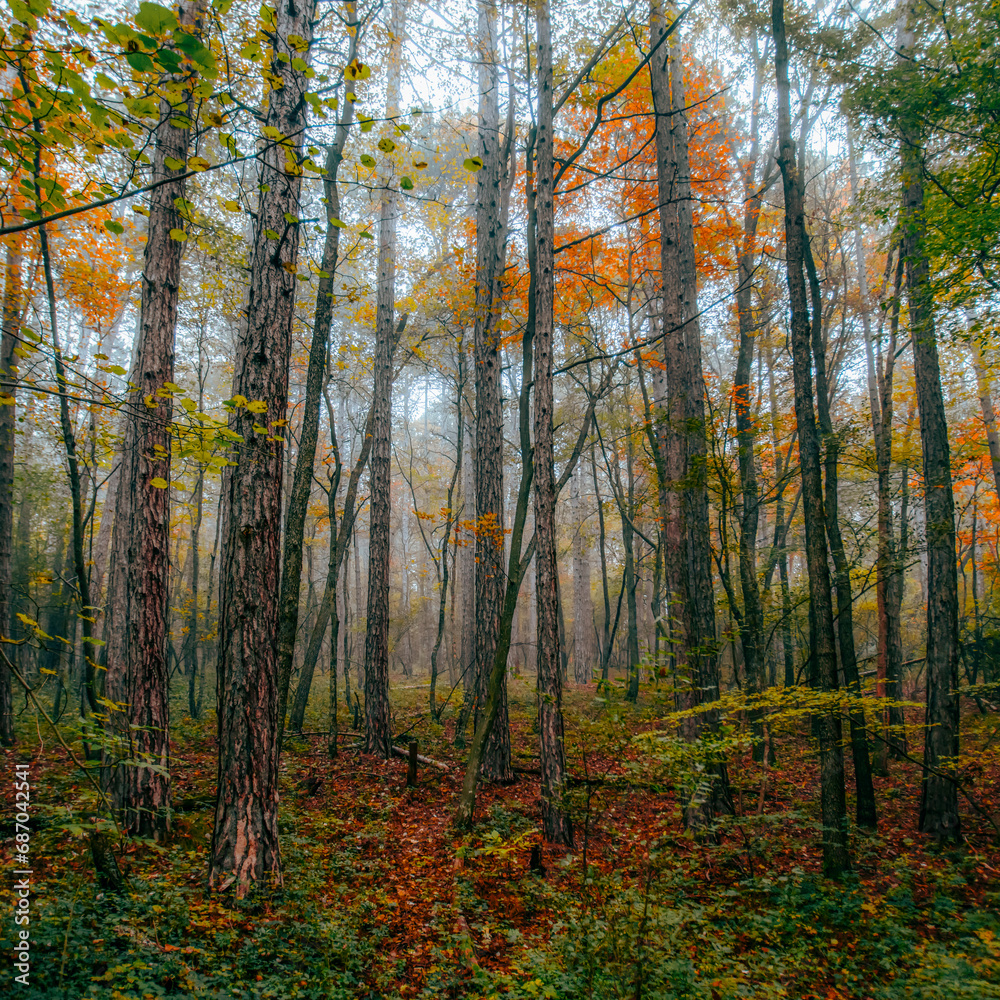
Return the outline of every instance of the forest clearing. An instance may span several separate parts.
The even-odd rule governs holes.
[[[118,2],[74,11],[47,0],[0,0],[0,238],[3,248],[0,366],[0,743],[5,760],[4,990],[30,999],[131,1000],[164,997],[632,1000],[1000,998],[1000,441],[994,400],[1000,374],[1000,6],[993,0],[931,2],[356,0]]]

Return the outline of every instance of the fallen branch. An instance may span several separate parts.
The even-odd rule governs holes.
[[[450,765],[432,759],[423,755],[417,754],[417,761],[422,764],[446,772],[450,771]],[[392,754],[405,760],[409,758],[409,750],[396,746],[392,746]]]

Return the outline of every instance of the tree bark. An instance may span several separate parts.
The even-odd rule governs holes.
[[[283,733],[289,686],[298,627],[303,551],[303,537],[319,433],[319,420],[324,384],[324,373],[335,301],[334,288],[339,251],[340,207],[337,179],[355,103],[345,99],[334,142],[327,150],[324,183],[328,221],[317,293],[307,372],[302,422],[284,532],[281,587],[279,602],[278,664],[279,676],[279,736]],[[357,56],[358,29],[356,3],[352,0],[346,6],[344,17],[349,28],[353,26],[346,63],[350,65]]]
[[[759,524],[759,495],[754,454],[755,430],[750,384],[756,338],[760,328],[753,315],[753,284],[757,254],[756,237],[760,212],[766,181],[758,185],[757,168],[760,153],[759,130],[759,104],[763,81],[763,61],[756,62],[752,100],[751,148],[745,164],[743,181],[744,201],[743,231],[737,258],[737,279],[736,302],[740,339],[734,379],[733,406],[735,411],[742,506],[739,528],[739,564],[743,610],[739,625],[748,693],[754,693],[763,689],[764,623],[757,569],[756,547]],[[752,721],[754,734],[753,757],[759,764],[764,758],[763,725],[758,715]]]
[[[504,598],[503,435],[500,376],[501,370],[499,320],[507,222],[502,198],[504,168],[499,125],[499,79],[496,44],[496,4],[490,0],[481,0],[479,7],[479,145],[483,168],[476,172],[476,219],[477,251],[474,341],[476,396],[476,539],[475,544],[476,670],[477,696],[474,727],[478,728],[489,697],[489,681],[497,651]],[[497,696],[497,717],[483,754],[482,771],[486,779],[506,783],[512,781],[506,678],[502,676]]]
[[[6,250],[5,283],[2,310],[2,336],[0,340],[0,378],[4,379],[0,392],[0,635],[8,639],[11,635],[13,565],[15,421],[17,375],[15,350],[19,333],[21,291],[21,266],[19,248]],[[11,748],[15,743],[12,679],[5,660],[0,665],[0,744]]]
[[[940,839],[959,840],[961,836],[957,785],[948,772],[959,752],[958,600],[953,488],[947,424],[936,341],[933,293],[930,281],[930,264],[925,247],[926,221],[924,210],[923,155],[918,113],[911,110],[902,117],[901,151],[902,195],[902,253],[905,260],[909,312],[922,451],[927,558],[926,712],[925,717],[924,771],[918,828]],[[911,19],[900,25],[897,47],[899,64],[903,77],[916,70],[911,58],[916,43]]]
[[[593,639],[594,629],[591,587],[589,538],[585,528],[587,513],[581,490],[582,468],[574,474],[572,481],[573,527],[572,554],[573,589],[573,670],[576,683],[585,684],[591,681],[593,670]]]
[[[822,294],[808,236],[803,243],[803,254],[812,294],[813,312],[811,335],[816,377],[816,398],[819,429],[825,445],[825,513],[827,537],[834,564],[837,607],[836,623],[841,666],[846,686],[859,701],[849,711],[852,757],[854,766],[856,793],[856,818],[859,826],[874,829],[877,825],[877,814],[864,712],[860,705],[861,689],[854,638],[853,607],[850,578],[850,571],[839,523],[838,469],[840,440],[834,429],[830,410],[829,385],[826,370],[826,340],[823,328]]]
[[[997,428],[997,420],[989,380],[985,363],[984,341],[984,333],[978,330],[973,332],[972,361],[987,439],[996,495],[1000,501],[1000,435]]]
[[[278,699],[277,644],[281,505],[284,443],[280,431],[287,417],[288,376],[294,314],[299,223],[287,221],[286,215],[298,219],[301,180],[300,149],[306,122],[306,78],[291,63],[307,56],[312,40],[315,0],[293,0],[276,8],[272,46],[290,62],[273,61],[272,70],[284,83],[269,93],[264,128],[276,128],[283,138],[269,143],[261,161],[261,193],[253,229],[246,317],[237,337],[229,431],[240,438],[235,444],[236,464],[225,467],[222,487],[224,519],[219,601],[218,710],[219,761],[216,808],[209,874],[209,888],[222,891],[232,886],[241,898],[255,885],[282,883],[278,831]],[[264,402],[267,410],[254,414],[245,404]]]
[[[804,272],[805,234],[802,165],[797,165],[791,132],[787,42],[785,37],[784,0],[772,0],[772,28],[775,47],[775,67],[778,95],[779,165],[783,181],[785,216],[786,263],[791,313],[791,337],[796,421],[799,443],[807,564],[813,626],[812,652],[815,674],[824,690],[834,692],[838,685],[831,588],[827,554],[819,445],[812,400],[813,389],[810,356],[810,326]],[[816,727],[820,745],[821,799],[824,869],[832,877],[850,869],[846,823],[846,802],[840,716],[830,707],[819,715]]]
[[[373,397],[372,447],[370,462],[370,522],[368,596],[365,653],[365,724],[364,751],[388,760],[391,754],[391,718],[388,693],[389,679],[389,651],[388,647],[390,535],[392,349],[394,327],[396,231],[399,202],[390,187],[391,167],[383,167],[380,212]],[[393,0],[390,17],[386,117],[392,120],[399,112],[400,63],[406,11],[405,0]]]
[[[564,803],[565,771],[558,616],[558,573],[556,548],[553,414],[554,282],[554,176],[552,58],[551,30],[548,0],[539,0],[536,9],[538,100],[536,225],[537,247],[537,271],[534,388],[534,497],[538,617],[537,652],[542,819],[545,838],[558,844],[572,844],[572,825]]]

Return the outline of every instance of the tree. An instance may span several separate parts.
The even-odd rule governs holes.
[[[298,625],[303,551],[303,536],[319,435],[319,421],[330,332],[335,302],[334,285],[339,261],[341,220],[338,176],[354,111],[354,102],[344,96],[334,142],[327,148],[324,181],[324,191],[328,217],[317,291],[306,381],[306,392],[295,467],[285,522],[282,563],[278,649],[279,689],[279,730],[283,730]],[[345,17],[350,39],[346,63],[349,68],[356,64],[360,26],[355,2],[348,2]]]
[[[796,164],[796,152],[791,133],[787,43],[785,33],[784,0],[772,0],[772,28],[775,50],[775,68],[778,92],[778,159],[784,190],[786,265],[791,315],[790,326],[795,392],[795,412],[799,446],[812,628],[811,651],[815,674],[822,690],[833,692],[838,688],[838,679],[831,590],[826,541],[819,443],[812,400],[813,390],[810,350],[810,324],[804,272],[805,236],[802,164]],[[851,867],[847,844],[845,791],[840,716],[834,708],[828,706],[818,717],[816,727],[819,735],[824,867],[829,875],[839,875]]]
[[[9,638],[13,610],[10,599],[13,579],[14,482],[15,432],[14,410],[16,398],[15,350],[19,326],[21,302],[21,265],[19,251],[8,248],[6,252],[5,281],[2,305],[2,339],[0,343],[0,377],[3,381],[0,391],[0,634]],[[5,659],[0,662],[0,744],[9,748],[15,744],[12,681]]]
[[[548,841],[570,845],[573,839],[572,825],[563,803],[565,776],[558,614],[558,571],[556,553],[552,360],[554,332],[553,306],[554,286],[554,186],[552,48],[548,0],[540,0],[536,8],[538,101],[536,225],[537,241],[537,272],[535,330],[534,407],[534,503],[536,542],[539,722],[543,828]]]
[[[904,104],[901,119],[900,149],[902,182],[901,253],[905,261],[909,313],[923,461],[924,503],[928,563],[924,771],[918,828],[941,839],[959,840],[961,836],[957,785],[947,770],[959,751],[958,640],[958,599],[954,505],[948,428],[941,385],[929,260],[925,247],[926,223],[919,110]],[[908,8],[900,22],[897,49],[902,82],[914,72],[915,33],[913,13]]]
[[[500,380],[501,367],[499,321],[507,235],[505,166],[509,152],[501,147],[496,29],[496,4],[491,0],[480,0],[478,7],[479,154],[483,167],[476,172],[476,297],[474,327],[476,426],[475,500],[476,518],[475,556],[476,662],[476,702],[473,727],[478,727],[489,697],[489,682],[498,646],[504,596],[503,426]],[[482,761],[483,775],[492,781],[507,782],[512,780],[506,682],[503,677],[498,690],[497,722],[490,730]]]
[[[112,534],[109,594],[116,626],[107,632],[106,697],[120,707],[110,713],[111,728],[119,736],[122,758],[146,762],[144,766],[117,764],[108,779],[113,798],[127,830],[139,836],[162,838],[169,832],[170,821],[168,669],[166,659],[167,592],[169,551],[172,394],[174,386],[174,350],[184,226],[184,180],[159,185],[151,194],[142,281],[142,299],[130,395],[127,403]],[[192,115],[197,68],[188,61],[187,72],[167,78],[156,131],[153,181],[179,176],[187,161],[192,130],[184,125]],[[186,0],[180,4],[179,30],[197,37],[202,33],[203,0]]]
[[[388,628],[389,624],[390,489],[392,358],[394,320],[396,235],[398,202],[388,183],[392,168],[386,167],[382,172],[380,207],[375,356],[374,361],[372,441],[370,476],[370,494],[368,607],[365,652],[365,751],[388,759],[391,753],[391,719],[388,696],[389,668]],[[390,121],[399,115],[400,62],[406,12],[405,0],[393,0],[389,26],[390,41],[386,107],[386,116]]]
[[[283,429],[287,416],[288,371],[294,313],[299,231],[300,151],[306,120],[306,76],[293,64],[308,57],[313,32],[314,0],[300,0],[261,12],[274,52],[289,61],[275,59],[262,132],[268,139],[260,170],[260,196],[253,228],[246,310],[237,338],[229,429],[234,441],[235,463],[226,467],[223,482],[223,545],[221,558],[218,684],[219,754],[217,798],[209,874],[209,887],[220,890],[232,887],[241,898],[256,884],[282,882],[278,836],[278,695],[277,646],[281,502],[283,473]]]

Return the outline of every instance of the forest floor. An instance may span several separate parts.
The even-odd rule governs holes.
[[[383,762],[358,754],[349,728],[337,759],[330,760],[317,706],[304,735],[289,737],[282,763],[281,829],[284,889],[271,897],[239,903],[206,895],[205,885],[216,769],[214,721],[183,719],[173,727],[172,793],[179,810],[168,843],[130,842],[119,859],[131,886],[125,897],[99,891],[86,838],[97,821],[97,795],[49,733],[27,730],[7,763],[29,763],[31,786],[31,975],[17,996],[109,1000],[158,997],[330,998],[579,998],[865,1000],[908,998],[1000,998],[1000,765],[996,718],[970,709],[964,718],[963,749],[972,805],[962,798],[964,844],[943,849],[916,832],[920,767],[892,760],[887,777],[876,777],[879,832],[850,829],[854,871],[838,881],[821,876],[815,755],[803,724],[775,734],[776,762],[765,768],[744,752],[727,761],[736,815],[720,817],[714,837],[683,830],[676,757],[629,734],[656,730],[660,707],[652,694],[635,707],[572,685],[566,695],[567,764],[574,780],[567,805],[574,819],[575,847],[542,846],[543,873],[530,870],[531,847],[541,844],[536,735],[532,732],[533,691],[514,680],[510,700],[516,784],[482,789],[472,832],[453,830],[451,820],[463,776],[463,754],[452,747],[453,705],[440,726],[430,721],[424,687],[394,690],[396,729],[449,770],[420,767],[417,788],[406,788],[406,761]],[[0,939],[10,962],[15,928],[8,908]],[[8,784],[4,837],[13,837],[13,795]],[[2,889],[13,905],[13,875]]]

